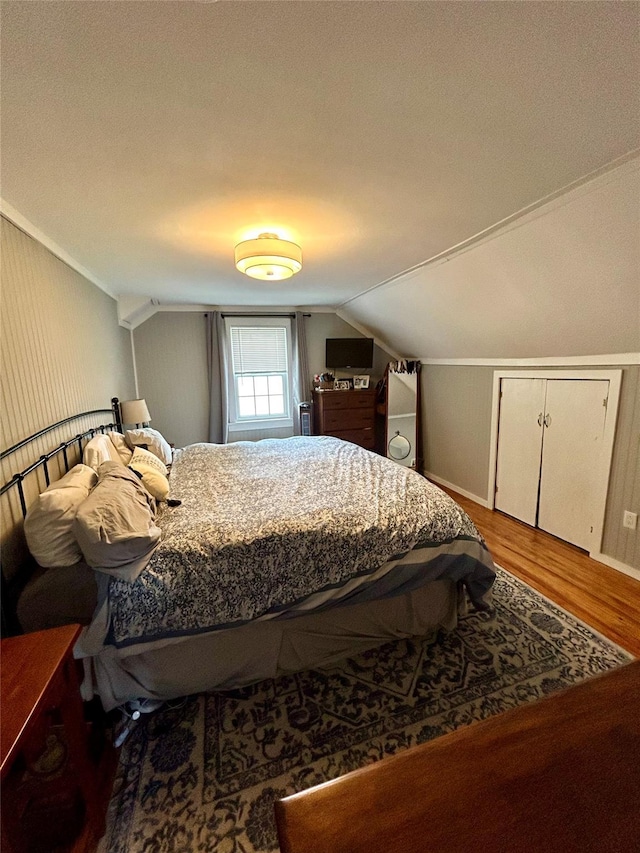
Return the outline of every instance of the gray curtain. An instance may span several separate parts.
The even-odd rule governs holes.
[[[206,316],[208,377],[210,396],[209,419],[209,434],[208,439],[210,443],[226,444],[228,440],[228,389],[226,357],[224,321],[220,312],[209,312]]]
[[[303,312],[296,311],[292,326],[293,390],[293,412],[294,434],[301,435],[299,408],[301,402],[310,400],[310,387],[311,383],[308,366],[307,344],[305,322]]]

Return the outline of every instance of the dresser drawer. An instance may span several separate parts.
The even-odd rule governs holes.
[[[359,409],[372,409],[375,391],[338,391],[324,392],[322,398],[322,406],[325,411],[332,410]]]
[[[347,430],[373,427],[374,421],[374,414],[369,407],[365,409],[330,410],[323,412],[323,429],[332,431],[335,430]]]
[[[325,434],[333,436],[360,446],[366,449],[373,450],[375,446],[375,432],[373,427],[357,430],[343,430],[327,431]]]

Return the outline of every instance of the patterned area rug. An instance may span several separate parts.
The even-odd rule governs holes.
[[[266,681],[238,691],[189,697],[179,707],[165,708],[143,718],[125,743],[108,815],[108,828],[100,848],[103,853],[191,853],[214,850],[218,853],[265,853],[278,849],[273,813],[273,800],[309,787],[476,721],[538,698],[626,662],[630,657],[506,572],[499,569],[492,613],[470,613],[453,632],[439,636],[436,643],[418,639],[395,641],[329,669],[310,671]]]

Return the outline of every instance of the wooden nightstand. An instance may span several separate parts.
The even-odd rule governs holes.
[[[2,668],[0,680],[2,713],[1,744],[2,812],[2,853],[19,853],[52,849],[79,852],[92,850],[104,831],[104,812],[99,795],[99,775],[97,766],[90,756],[88,730],[84,717],[73,651],[74,644],[82,629],[78,624],[4,639],[1,644]],[[72,805],[67,814],[63,806]]]

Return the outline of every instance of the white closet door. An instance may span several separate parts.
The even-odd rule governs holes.
[[[500,510],[535,527],[540,471],[542,436],[542,418],[544,414],[545,390],[545,379],[502,378],[501,385],[498,448],[497,459],[495,507]]]
[[[601,478],[601,458],[606,412],[603,402],[608,398],[609,382],[598,380],[549,380],[547,384],[546,403],[546,424],[544,432],[539,505],[538,526],[558,537],[588,550],[592,543],[591,536],[595,523],[592,507],[597,503],[596,498]]]

